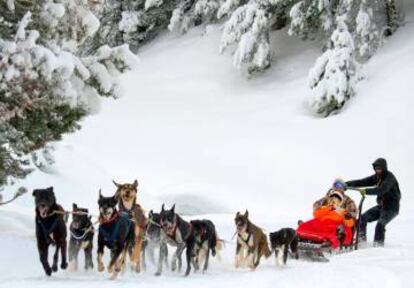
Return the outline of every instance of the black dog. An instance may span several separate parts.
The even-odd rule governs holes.
[[[111,249],[111,259],[108,268],[108,272],[112,274],[110,279],[115,279],[117,275],[121,270],[125,263],[126,253],[133,247],[135,238],[134,225],[127,214],[118,213],[117,208],[116,209],[118,202],[116,197],[103,197],[100,191],[98,201],[100,213],[100,220],[98,239],[98,271],[101,272],[105,269],[102,259],[104,252],[104,247]]]
[[[152,209],[148,215],[146,226],[146,235],[144,243],[143,252],[143,260],[144,270],[146,267],[146,254],[148,254],[152,263],[155,264],[155,260],[154,253],[156,248],[161,248],[160,253],[164,253],[164,258],[166,267],[168,267],[168,248],[165,242],[161,243],[161,234],[160,213],[154,213]]]
[[[276,262],[278,266],[282,266],[286,265],[289,249],[295,258],[295,259],[299,259],[298,252],[298,237],[295,230],[290,228],[283,228],[276,232],[270,233],[269,236],[271,244],[272,251],[275,251]]]
[[[56,272],[58,268],[59,249],[61,252],[61,269],[66,269],[68,264],[67,263],[66,255],[67,243],[66,238],[67,234],[66,230],[66,226],[64,218],[64,211],[62,207],[56,203],[55,193],[54,195],[53,186],[45,189],[35,189],[32,194],[35,198],[36,212],[36,234],[37,244],[41,262],[45,272],[49,277],[52,272]],[[48,252],[50,243],[57,246],[54,254],[52,267],[50,267],[48,260]]]
[[[178,262],[178,271],[181,271],[182,261],[181,256],[185,248],[187,248],[186,252],[187,268],[184,276],[188,276],[191,270],[191,260],[192,252],[194,244],[194,239],[191,226],[188,222],[184,221],[180,216],[175,213],[175,205],[169,210],[165,210],[162,204],[162,209],[160,215],[160,223],[162,228],[160,237],[161,243],[167,243],[173,246],[176,246],[177,248],[173,256],[171,267],[174,272],[177,267],[177,260]],[[162,264],[166,256],[165,253],[160,253],[158,265],[158,269],[156,273],[157,276],[161,275],[162,271]]]
[[[209,261],[210,250],[213,257],[216,255],[216,251],[218,242],[216,230],[214,224],[209,220],[203,219],[205,220],[194,220],[190,221],[193,231],[194,238],[193,255],[193,263],[195,271],[199,270],[199,266],[204,258],[204,263],[203,272],[207,270]]]
[[[93,225],[91,221],[91,216],[88,215],[88,209],[80,208],[74,203],[73,206],[73,212],[72,221],[69,229],[71,235],[69,243],[69,267],[71,271],[76,271],[78,267],[78,255],[80,250],[83,249],[85,254],[85,270],[93,269],[92,252],[93,247],[94,229]]]

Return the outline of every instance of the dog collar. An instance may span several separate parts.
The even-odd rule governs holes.
[[[105,224],[110,223],[114,221],[118,218],[119,214],[118,216],[118,212],[115,212],[111,218],[107,220],[103,219],[102,216],[100,217],[99,222],[101,224]]]

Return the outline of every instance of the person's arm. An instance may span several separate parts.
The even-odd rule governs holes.
[[[395,184],[396,181],[394,177],[386,177],[383,181],[378,187],[366,189],[366,194],[369,195],[376,195],[381,197],[385,194],[388,193]]]
[[[355,203],[351,198],[347,198],[348,200],[346,202],[345,209],[352,217],[356,219],[358,215],[358,209]]]
[[[373,186],[377,184],[377,179],[376,175],[373,175],[362,179],[349,181],[345,182],[348,188],[349,187],[356,188],[360,187],[364,187]]]

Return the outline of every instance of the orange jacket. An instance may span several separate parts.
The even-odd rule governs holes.
[[[339,223],[343,223],[345,226],[349,227],[353,227],[354,225],[354,220],[352,219],[345,219],[345,215],[348,212],[344,209],[340,210],[332,210],[330,207],[326,206],[322,206],[322,207],[314,211],[313,215],[315,216],[313,217],[322,221],[327,220],[332,220]]]

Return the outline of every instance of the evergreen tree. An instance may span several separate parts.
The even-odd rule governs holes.
[[[328,34],[334,29],[333,25],[334,21],[334,15],[338,2],[339,1],[319,0],[302,0],[293,5],[290,11],[290,22],[289,35],[295,35],[303,39],[313,39],[317,33],[324,32]]]
[[[101,20],[101,26],[98,32],[92,40],[87,43],[86,49],[95,49],[100,46],[106,44],[113,46],[120,45],[126,43],[130,46],[131,50],[135,52],[144,44],[158,35],[162,31],[168,27],[173,10],[176,8],[176,0],[106,0],[102,12],[97,15]]]
[[[236,9],[226,24],[223,33],[221,41],[220,50],[222,53],[229,46],[233,44],[237,45],[234,54],[234,64],[237,68],[241,68],[243,65],[247,65],[247,69],[249,73],[264,70],[270,66],[271,54],[269,42],[269,20],[264,9],[256,3],[248,3]]]
[[[347,27],[344,16],[337,18],[337,27],[331,37],[332,47],[324,52],[317,60],[314,66],[310,71],[309,76],[309,82],[312,92],[312,97],[310,102],[311,106],[315,112],[324,116],[328,116],[335,112],[339,111],[355,92],[354,88],[356,80],[356,70],[357,64],[354,58],[354,44],[352,36]]]
[[[191,27],[197,26],[203,23],[214,23],[217,19],[217,12],[220,6],[220,0],[185,0],[178,3],[177,8],[175,8],[172,14],[168,28],[171,32],[177,30],[183,33],[187,32]]]
[[[357,48],[356,50],[359,60],[363,62],[367,60],[373,55],[379,44],[379,40],[380,34],[377,29],[372,8],[368,4],[367,0],[362,0],[360,6],[356,19],[355,40]]]
[[[94,15],[88,2],[81,0],[72,0],[60,1],[44,0],[28,2],[23,7],[18,1],[14,2],[15,7],[8,5],[2,14],[0,32],[3,37],[0,41],[0,172],[0,187],[11,182],[16,178],[24,178],[35,165],[40,166],[39,150],[44,149],[48,143],[61,139],[63,134],[79,129],[79,120],[88,114],[88,101],[90,97],[106,96],[117,97],[118,91],[117,76],[134,64],[135,58],[126,45],[112,48],[104,46],[90,54],[81,54],[80,47],[86,39],[96,33],[100,22]],[[28,158],[29,153],[37,153]]]

